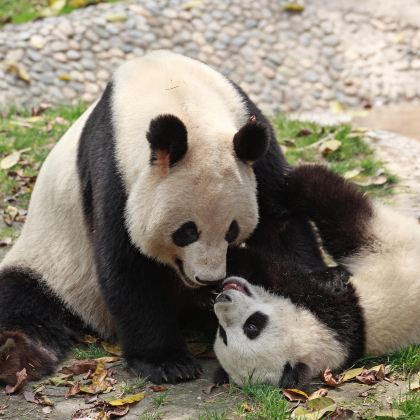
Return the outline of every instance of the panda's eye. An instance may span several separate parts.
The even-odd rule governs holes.
[[[225,240],[229,243],[235,241],[239,234],[239,226],[236,220],[233,220],[225,236]]]
[[[258,337],[266,326],[268,322],[268,316],[258,311],[249,316],[243,326],[243,330],[246,336],[250,339],[254,339]]]
[[[180,226],[172,235],[172,239],[175,244],[180,247],[184,247],[188,245],[197,241],[200,235],[198,231],[197,227],[195,223],[191,221],[189,221]]]

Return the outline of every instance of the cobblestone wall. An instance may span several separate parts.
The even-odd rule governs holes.
[[[293,14],[284,11],[285,0],[231,0],[155,1],[147,0],[128,3],[105,4],[76,11],[69,15],[51,18],[22,25],[6,25],[0,32],[0,106],[13,104],[28,105],[41,101],[57,102],[92,101],[99,95],[114,68],[123,60],[144,54],[148,50],[163,48],[172,50],[200,59],[226,74],[240,85],[267,110],[314,110],[327,108],[332,100],[350,107],[420,100],[420,19],[399,20],[389,16],[375,16],[374,12],[356,12],[337,7],[334,0],[307,0],[303,13]],[[16,74],[23,70],[23,80]]]

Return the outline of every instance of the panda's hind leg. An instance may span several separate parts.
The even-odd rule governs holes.
[[[73,344],[77,342],[83,330],[83,323],[66,309],[64,305],[48,288],[37,273],[21,267],[9,267],[0,271],[0,382],[14,385],[16,381],[16,373],[25,368],[29,380],[36,380],[46,375],[53,373],[58,363]]]

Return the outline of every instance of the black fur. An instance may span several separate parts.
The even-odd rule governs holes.
[[[223,342],[226,346],[228,345],[227,336],[225,329],[220,325],[219,326],[218,331],[219,335]]]
[[[87,329],[81,320],[67,310],[62,302],[44,283],[41,276],[37,273],[22,267],[4,268],[0,273],[0,380],[13,385],[16,380],[16,372],[26,368],[29,380],[39,379],[44,375],[53,373],[57,364],[63,357],[72,345],[79,341]]]
[[[104,94],[86,123],[80,140],[78,165],[82,187],[89,184],[93,186],[91,196],[88,190],[83,191],[85,209],[92,209],[93,213],[91,217],[93,229],[92,238],[95,250],[96,264],[101,289],[107,305],[114,319],[124,355],[130,367],[143,376],[156,383],[193,379],[201,372],[199,365],[187,350],[181,335],[175,312],[175,305],[170,296],[171,285],[174,281],[175,272],[141,254],[131,243],[123,219],[125,205],[127,197],[115,160],[115,142],[112,124],[112,85],[109,84]]]
[[[241,160],[245,162],[254,162],[263,156],[267,152],[269,140],[269,132],[267,126],[258,122],[251,120],[241,128],[235,135],[233,140],[236,156]]]
[[[300,389],[309,383],[310,378],[311,380],[311,375],[309,367],[306,364],[299,362],[293,368],[288,361],[284,367],[282,376],[279,381],[279,387],[284,388]]]
[[[230,81],[240,95],[247,109],[249,117],[255,116],[256,120],[267,128],[269,139],[268,149],[264,156],[253,163],[253,167],[258,184],[257,193],[260,218],[256,229],[247,241],[247,245],[255,248],[266,254],[271,254],[275,257],[283,257],[294,261],[298,264],[311,270],[325,268],[314,232],[307,218],[291,212],[285,195],[286,189],[286,177],[289,167],[279,147],[273,128],[268,120],[238,85]]]
[[[347,366],[363,355],[365,343],[365,328],[363,311],[354,288],[348,281],[351,275],[343,266],[309,271],[306,267],[295,260],[262,253],[252,249],[230,247],[228,254],[228,274],[240,276],[254,284],[260,285],[281,296],[288,298],[295,304],[309,310],[332,331],[338,341],[344,345],[348,352]],[[285,191],[295,212],[312,219],[318,228],[324,245],[334,257],[339,258],[357,252],[361,246],[366,246],[369,235],[368,227],[372,214],[370,202],[361,192],[338,176],[322,167],[313,165],[296,168],[290,171],[288,186]],[[351,223],[347,220],[347,216],[351,218]]]
[[[336,260],[352,255],[370,242],[368,224],[373,214],[371,203],[360,192],[357,187],[321,165],[303,165],[292,170],[287,177],[288,185],[286,199],[292,209],[301,215],[308,217],[316,223],[326,249]]]
[[[215,372],[213,376],[213,383],[217,385],[221,385],[229,383],[229,377],[225,370],[220,366],[219,366],[217,370]]]
[[[172,239],[175,244],[180,247],[184,247],[198,240],[200,235],[199,234],[197,227],[195,223],[191,221],[185,223],[176,230],[172,235]]]
[[[252,340],[257,338],[265,328],[269,321],[269,317],[261,312],[257,311],[248,317],[243,326],[243,332],[248,338]]]
[[[152,165],[157,159],[156,152],[163,151],[169,155],[169,165],[172,166],[183,158],[188,148],[187,135],[187,130],[184,124],[180,119],[173,115],[165,114],[154,118],[151,122],[146,137],[149,142],[152,152],[151,161]]]

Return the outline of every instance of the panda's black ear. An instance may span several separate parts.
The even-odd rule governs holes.
[[[235,153],[239,159],[247,163],[252,163],[263,156],[267,152],[269,144],[269,132],[267,126],[264,124],[258,123],[255,116],[251,116],[248,122],[242,127],[239,130],[235,135],[233,140]]]
[[[167,170],[183,158],[188,148],[187,139],[187,130],[183,122],[176,116],[168,114],[164,114],[156,117],[150,123],[148,132],[146,133],[146,137],[150,145],[151,151],[151,156],[150,161],[152,165],[156,165],[162,169]]]

